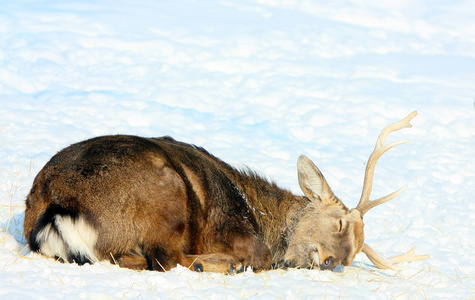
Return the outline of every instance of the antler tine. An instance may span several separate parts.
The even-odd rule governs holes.
[[[393,264],[401,263],[404,262],[415,261],[424,260],[430,258],[430,256],[429,254],[423,255],[419,255],[415,254],[416,245],[413,248],[406,253],[401,255],[396,256],[389,258],[389,261]]]
[[[410,250],[407,253],[389,258],[389,261],[378,255],[370,246],[365,243],[361,252],[365,253],[372,263],[377,267],[381,269],[390,269],[395,271],[399,271],[401,269],[395,265],[403,262],[407,262],[423,260],[430,258],[430,255],[419,255],[415,254],[415,246]]]
[[[405,128],[409,128],[413,126],[409,122],[417,115],[417,111],[414,111],[402,120],[391,124],[385,127],[381,132],[377,140],[375,148],[368,160],[365,175],[362,193],[360,200],[356,208],[363,215],[372,208],[388,201],[397,196],[404,191],[406,187],[386,196],[373,201],[369,200],[372,189],[373,179],[375,169],[378,159],[388,150],[398,145],[409,142],[409,140],[404,140],[390,143],[384,146],[385,138],[392,132]]]

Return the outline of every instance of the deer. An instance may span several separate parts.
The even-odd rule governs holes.
[[[179,265],[201,272],[239,273],[248,268],[257,271],[274,269],[302,268],[333,270],[338,266],[351,266],[357,253],[364,252],[376,268],[398,270],[397,263],[425,259],[429,255],[416,255],[413,249],[390,260],[384,259],[365,243],[363,217],[369,210],[400,195],[406,187],[376,200],[370,200],[373,178],[378,159],[390,148],[410,141],[406,140],[384,144],[389,133],[413,126],[409,122],[417,115],[415,111],[402,120],[389,125],[382,130],[367,163],[361,197],[355,209],[349,209],[335,196],[322,173],[307,156],[301,155],[297,162],[298,183],[304,195],[296,195],[280,187],[249,168],[235,168],[200,147],[175,140],[170,137],[148,138],[129,135],[111,135],[92,138],[66,147],[51,158],[36,176],[26,200],[24,235],[31,251],[65,263],[90,264],[101,261],[108,261],[121,267],[137,270],[167,271]]]

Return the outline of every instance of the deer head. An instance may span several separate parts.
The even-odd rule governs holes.
[[[384,145],[386,137],[392,132],[405,128],[413,127],[409,123],[418,113],[413,112],[401,121],[389,125],[382,130],[377,140],[375,148],[367,163],[361,198],[356,208],[349,210],[334,194],[321,172],[310,159],[303,155],[299,157],[297,166],[299,185],[310,202],[302,213],[284,259],[291,265],[303,267],[316,267],[333,270],[338,265],[351,265],[357,253],[364,252],[377,267],[384,268],[397,269],[394,265],[377,255],[369,246],[364,243],[364,229],[363,216],[372,208],[388,201],[402,193],[406,187],[376,200],[370,201],[374,172],[378,159],[387,151],[397,145],[409,142],[408,140],[398,141]]]

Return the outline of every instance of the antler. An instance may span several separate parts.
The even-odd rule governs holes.
[[[377,267],[381,269],[389,269],[397,271],[400,270],[397,266],[393,265],[398,263],[414,261],[423,260],[430,258],[430,255],[416,255],[415,252],[416,247],[415,246],[405,254],[400,255],[392,257],[388,261],[380,256],[370,247],[365,243],[361,252],[365,253],[372,263]]]
[[[409,142],[409,140],[397,141],[384,146],[385,139],[390,133],[404,128],[409,128],[413,126],[409,123],[417,114],[416,110],[400,121],[389,125],[382,130],[377,140],[375,148],[368,160],[365,175],[362,194],[359,202],[356,208],[361,214],[362,216],[369,210],[374,207],[390,200],[402,193],[407,188],[405,187],[384,197],[371,201],[369,200],[372,188],[373,178],[376,165],[379,158],[387,151],[395,146]],[[417,255],[414,253],[415,247],[405,254],[393,257],[388,261],[380,256],[370,247],[366,244],[364,244],[362,250],[376,267],[383,269],[399,270],[399,268],[393,264],[409,261],[421,260],[429,258],[429,255]]]
[[[393,264],[401,263],[404,262],[415,261],[424,260],[430,258],[430,256],[429,254],[423,255],[419,255],[415,254],[416,245],[412,249],[407,252],[407,253],[396,256],[389,258],[389,261]]]
[[[375,266],[381,269],[390,269],[396,271],[400,270],[399,269],[399,268],[390,262],[386,260],[377,254],[370,246],[365,243],[363,247],[362,252],[366,254],[366,255]]]
[[[375,169],[378,159],[387,151],[395,146],[409,142],[409,140],[404,140],[390,143],[384,146],[385,138],[392,132],[405,128],[409,128],[413,126],[409,122],[417,115],[417,111],[415,111],[402,120],[389,125],[382,130],[377,140],[375,148],[368,160],[365,175],[362,193],[360,200],[356,208],[361,214],[362,216],[369,210],[374,207],[390,200],[402,193],[407,187],[407,186],[400,189],[399,190],[379,199],[371,201],[369,200],[372,189],[373,179]]]

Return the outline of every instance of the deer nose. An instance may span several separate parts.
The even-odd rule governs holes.
[[[336,267],[334,265],[334,261],[333,257],[328,257],[328,258],[324,260],[322,264],[320,264],[320,270],[332,270]]]

